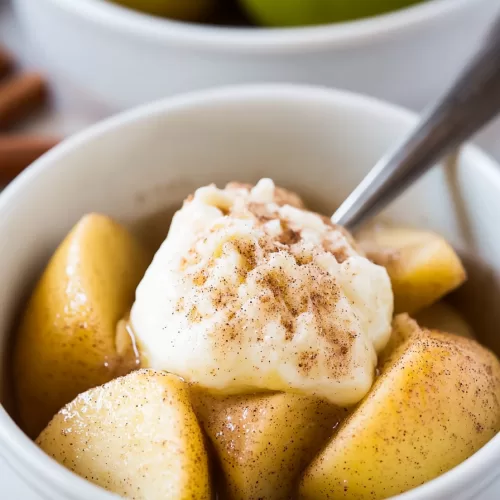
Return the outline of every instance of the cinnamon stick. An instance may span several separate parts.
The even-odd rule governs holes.
[[[34,161],[58,143],[58,139],[49,137],[26,135],[0,135],[0,184],[4,185],[10,182],[21,172]]]
[[[45,81],[42,76],[37,73],[24,73],[10,77],[0,83],[0,130],[5,129],[15,124],[35,111],[45,103],[48,97],[47,86]]]
[[[1,78],[10,72],[10,71],[13,67],[13,61],[10,56],[5,50],[0,47],[0,78]]]

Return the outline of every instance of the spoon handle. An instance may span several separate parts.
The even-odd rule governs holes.
[[[500,19],[497,19],[492,30],[478,54],[473,59],[455,84],[440,101],[424,112],[423,117],[416,129],[393,150],[379,161],[335,213],[332,217],[333,222],[353,229],[369,217],[374,216],[411,184],[426,172],[445,155],[450,152],[477,132],[500,112]]]

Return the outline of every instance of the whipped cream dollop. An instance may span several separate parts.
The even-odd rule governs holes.
[[[390,335],[393,310],[393,295],[387,272],[361,255],[349,234],[321,215],[305,210],[300,199],[292,193],[276,187],[270,179],[263,179],[254,187],[230,183],[224,190],[209,186],[198,189],[174,216],[168,236],[157,253],[138,288],[131,314],[132,326],[150,367],[175,373],[188,381],[225,394],[265,390],[278,390],[318,396],[340,405],[354,404],[366,395],[373,382],[378,353],[386,344]]]

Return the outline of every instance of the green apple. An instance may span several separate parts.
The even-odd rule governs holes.
[[[267,26],[279,27],[322,24],[356,19],[380,14],[406,7],[420,2],[423,0],[241,0],[242,4],[253,18],[260,24]]]
[[[189,21],[197,21],[202,19],[214,3],[214,0],[112,0],[113,2],[135,10],[155,15],[163,16],[178,20]]]

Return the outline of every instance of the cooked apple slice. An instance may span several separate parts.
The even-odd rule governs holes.
[[[86,216],[76,225],[57,250],[45,270],[27,306],[16,340],[14,359],[14,379],[21,426],[34,438],[59,409],[83,391],[109,381],[113,377],[119,361],[115,346],[115,332],[118,321],[123,317],[132,305],[136,288],[149,262],[149,256],[127,230],[109,218],[101,215],[93,214]]]
[[[421,327],[452,333],[467,338],[474,339],[475,337],[472,328],[457,310],[453,306],[441,301],[421,311],[415,316],[415,319]]]
[[[380,499],[399,494],[434,478],[460,463],[480,448],[500,430],[500,363],[494,355],[474,341],[449,334],[419,329],[415,322],[404,315],[395,319],[396,338],[400,341],[393,344],[396,348],[381,368],[381,375],[366,398],[340,428],[336,435],[305,472],[300,487],[300,498],[316,500],[330,498],[356,499],[361,498]]]
[[[440,236],[430,232],[411,229],[405,229],[386,226],[374,226],[360,232],[357,236],[357,240],[361,247],[372,261],[387,268],[391,280],[395,299],[395,314],[405,312],[413,314],[437,301],[445,295],[462,284],[466,278],[466,273],[460,259],[451,246]]]
[[[36,441],[42,449],[60,463],[79,475],[108,490],[127,498],[154,500],[210,499],[208,460],[201,431],[189,399],[189,393],[183,381],[173,375],[151,370],[140,370],[82,394],[60,411],[42,432]]]
[[[195,409],[218,455],[225,479],[225,486],[229,499],[242,500],[264,498],[268,500],[288,499],[297,483],[300,473],[331,435],[341,419],[345,417],[347,410],[338,408],[322,401],[292,394],[277,393],[273,394],[219,398],[198,392],[193,398]]]

